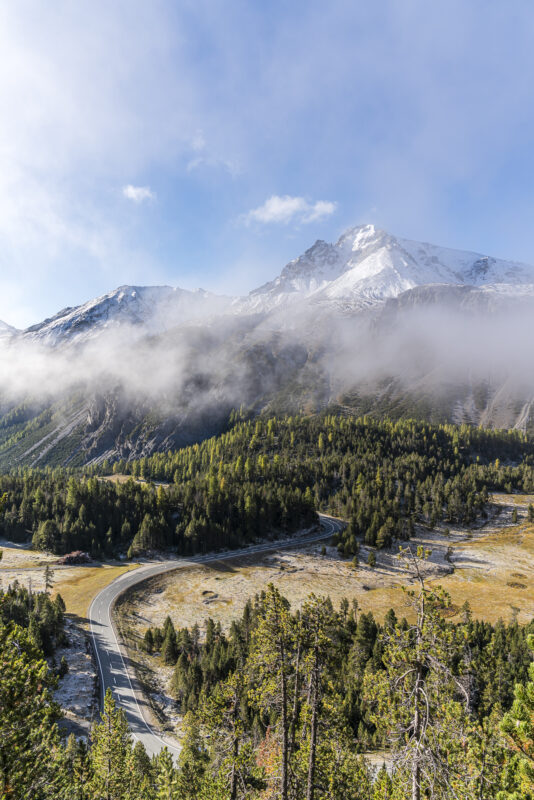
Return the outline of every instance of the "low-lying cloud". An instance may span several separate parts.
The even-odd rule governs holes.
[[[455,395],[465,406],[475,387],[485,386],[484,403],[489,404],[498,394],[501,407],[509,409],[501,422],[507,426],[518,409],[534,397],[534,317],[531,304],[524,302],[492,310],[443,304],[399,307],[391,305],[358,313],[298,305],[266,316],[223,315],[210,321],[198,319],[159,335],[144,335],[143,327],[127,325],[104,331],[97,337],[77,346],[47,346],[35,341],[15,339],[0,344],[0,372],[4,377],[1,394],[4,411],[29,397],[55,398],[76,390],[101,395],[119,388],[131,407],[149,406],[164,416],[179,416],[186,407],[190,415],[212,409],[246,406],[263,407],[281,392],[288,411],[300,409],[304,397],[318,396],[317,386],[324,386],[321,403],[326,404],[349,390],[379,397],[384,381],[394,380],[399,389],[416,397],[421,394],[453,398],[449,411],[453,415]],[[483,407],[473,410],[482,415]]]

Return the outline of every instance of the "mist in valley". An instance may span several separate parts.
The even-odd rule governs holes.
[[[463,290],[460,298],[448,287],[447,293],[436,291],[425,296],[417,289],[385,304],[362,311],[300,304],[270,314],[214,316],[211,309],[202,319],[197,309],[196,318],[153,335],[143,325],[118,325],[82,343],[48,345],[22,336],[0,343],[0,367],[4,409],[27,400],[56,399],[76,391],[102,395],[120,390],[123,402],[154,407],[164,415],[182,411],[201,412],[216,406],[228,408],[244,405],[260,410],[283,391],[286,403],[298,409],[304,395],[316,396],[318,406],[334,401],[338,395],[351,390],[372,392],[389,379],[407,391],[427,390],[438,393],[444,387],[486,385],[490,394],[506,386],[510,396],[526,402],[534,391],[534,318],[532,302],[498,298],[476,290]]]

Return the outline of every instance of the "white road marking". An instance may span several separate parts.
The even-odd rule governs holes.
[[[101,704],[102,708],[106,689],[104,672],[99,648],[102,648],[102,656],[107,655],[110,673],[113,677],[113,683],[116,687],[115,674],[123,674],[127,679],[130,691],[122,694],[115,688],[114,693],[119,701],[124,696],[127,701],[121,705],[130,705],[130,694],[136,707],[128,713],[133,717],[133,725],[141,723],[146,729],[151,740],[147,749],[152,752],[159,752],[154,741],[176,753],[180,751],[169,741],[165,742],[147,722],[140,707],[113,624],[111,614],[114,603],[126,589],[150,577],[169,571],[185,568],[192,563],[208,563],[214,561],[231,560],[245,555],[291,548],[296,546],[310,544],[328,538],[342,528],[342,523],[335,519],[320,515],[323,533],[313,536],[303,537],[278,543],[265,543],[218,554],[202,554],[188,558],[169,562],[150,563],[132,572],[124,573],[109,584],[93,599],[89,611],[91,637],[96,655],[100,677],[102,695]],[[112,669],[113,657],[119,654],[123,669]],[[95,623],[100,626],[100,633],[97,638]],[[136,739],[142,739],[132,731],[132,736]],[[101,618],[107,613],[107,620]],[[107,652],[111,645],[111,652]]]

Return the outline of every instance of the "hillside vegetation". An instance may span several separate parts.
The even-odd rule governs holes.
[[[249,604],[227,638],[213,622],[208,624],[202,644],[198,630],[175,630],[169,619],[163,630],[147,631],[145,648],[161,647],[162,656],[175,665],[173,686],[179,704],[189,709],[179,765],[175,765],[166,749],[150,760],[139,741],[134,745],[122,711],[117,708],[108,688],[101,723],[94,724],[89,747],[71,737],[65,746],[56,727],[60,709],[50,699],[54,682],[32,631],[13,621],[14,605],[8,606],[0,623],[3,659],[0,665],[0,789],[2,796],[43,800],[236,800],[417,800],[430,797],[436,800],[531,800],[534,794],[531,760],[534,749],[533,711],[534,672],[530,652],[534,645],[530,627],[472,622],[467,607],[461,624],[446,622],[448,596],[438,589],[429,591],[421,580],[417,589],[409,593],[416,621],[409,623],[390,612],[382,625],[345,604],[336,612],[328,598],[311,597],[297,613],[273,586]],[[392,769],[375,772],[359,753],[371,745],[387,745]],[[420,554],[410,560],[417,578]]]
[[[405,591],[412,610],[407,621],[391,610],[382,623],[345,601],[337,611],[328,597],[312,596],[296,611],[273,585],[251,601],[227,634],[210,621],[205,630],[176,628],[169,619],[161,629],[147,629],[144,644],[148,653],[158,653],[173,671],[172,687],[177,706],[187,713],[182,751],[177,766],[165,750],[152,760],[131,736],[123,714],[107,691],[101,723],[94,724],[89,744],[62,740],[56,723],[60,712],[50,696],[55,680],[44,659],[62,635],[63,603],[19,589],[0,595],[0,687],[0,797],[39,800],[283,800],[533,800],[533,626],[473,621],[467,604],[456,623],[449,621],[450,597],[436,586],[429,590],[422,576],[427,552],[403,553],[416,588]],[[439,521],[469,524],[485,516],[492,490],[533,492],[534,445],[523,433],[418,423],[328,416],[237,421],[230,432],[177,452],[82,472],[21,470],[0,476],[3,535],[33,538],[34,546],[59,552],[79,548],[103,556],[127,548],[131,554],[165,546],[184,553],[237,544],[263,534],[289,533],[314,522],[317,510],[328,510],[348,519],[337,545],[342,555],[356,553],[362,540],[372,549],[410,538],[416,521],[430,528]],[[391,770],[374,771],[361,753],[374,747],[388,748]],[[110,471],[125,478],[106,481]]]
[[[60,553],[83,549],[100,558],[127,551],[133,556],[152,550],[169,549],[185,554],[240,545],[263,535],[289,534],[314,522],[316,511],[328,511],[349,521],[338,545],[345,555],[357,554],[359,539],[379,548],[410,538],[416,521],[432,526],[439,521],[469,524],[485,514],[490,491],[534,491],[534,443],[521,432],[492,431],[466,426],[436,425],[410,420],[397,422],[330,416],[269,418],[238,422],[226,433],[187,448],[131,462],[120,461],[82,472],[22,469],[0,476],[0,493],[7,493],[7,503],[0,530],[7,539],[33,538],[34,547]],[[131,475],[132,481],[116,482],[100,480],[110,472]]]

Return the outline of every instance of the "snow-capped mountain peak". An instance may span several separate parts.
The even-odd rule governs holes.
[[[234,298],[214,295],[202,290],[189,291],[168,286],[123,286],[77,307],[64,309],[53,317],[19,334],[10,328],[7,332],[0,326],[0,337],[15,335],[53,345],[63,342],[80,343],[109,331],[127,329],[128,334],[156,334],[180,325],[207,323],[215,317],[226,314],[234,316],[269,313],[297,307],[305,309],[320,306],[326,310],[356,311],[397,297],[406,291],[429,285],[474,286],[485,291],[513,295],[534,295],[534,267],[478,254],[395,237],[371,224],[354,226],[345,231],[334,244],[318,240],[300,256],[290,261],[276,278],[243,297]]]
[[[265,296],[282,297],[287,294],[294,293],[305,296],[318,290],[337,278],[343,269],[343,260],[337,247],[322,240],[318,240],[304,254],[288,263],[278,278],[253,291],[249,296],[253,306],[255,297],[261,302]]]
[[[166,286],[134,286],[122,285],[113,291],[73,308],[65,308],[54,316],[24,331],[23,336],[28,339],[37,340],[52,346],[60,342],[80,343],[112,329],[138,329],[140,333],[160,333],[183,322],[192,322],[200,316],[204,318],[214,313],[222,313],[229,305],[231,298],[218,297],[200,289],[192,291]]]
[[[530,294],[534,292],[534,268],[527,265],[500,260],[475,253],[455,250],[434,245],[398,238],[372,225],[361,225],[346,230],[333,245],[319,240],[300,257],[293,260],[283,269],[279,277],[251,293],[244,305],[250,309],[267,311],[297,301],[334,304],[342,307],[355,309],[383,302],[415,287],[432,284],[470,285],[494,290]]]
[[[336,243],[336,248],[344,248],[353,251],[363,251],[369,247],[375,247],[379,244],[385,244],[387,239],[393,238],[385,231],[372,224],[365,224],[352,227],[343,232]]]

